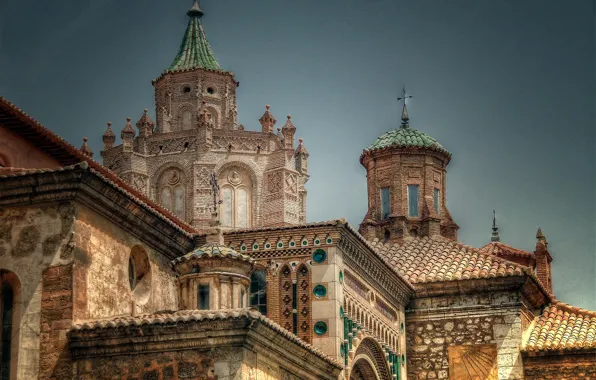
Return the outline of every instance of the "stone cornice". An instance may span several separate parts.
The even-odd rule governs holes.
[[[141,353],[188,350],[211,350],[218,347],[243,346],[249,348],[257,348],[258,352],[266,356],[276,357],[277,362],[281,361],[291,370],[293,366],[297,371],[306,364],[317,369],[321,375],[328,375],[328,379],[336,379],[343,366],[264,317],[255,310],[248,309],[213,311],[189,311],[142,317],[136,319],[93,322],[74,326],[68,334],[70,351],[74,359]]]
[[[484,292],[507,291],[519,291],[525,282],[525,276],[510,276],[508,277],[501,277],[444,281],[428,283],[419,283],[413,284],[416,290],[415,294],[415,298],[434,297],[464,294],[471,294]]]
[[[20,175],[0,177],[0,206],[19,206],[49,202],[74,201],[97,212],[119,226],[156,249],[171,260],[190,251],[194,247],[191,234],[181,229],[167,218],[145,204],[136,200],[121,188],[92,169],[85,162],[74,166],[53,170],[40,170]]]
[[[406,305],[409,301],[413,293],[411,286],[403,279],[384,261],[369,247],[364,244],[351,233],[344,229],[337,246],[344,252],[344,261],[350,269],[364,279],[383,295],[384,298],[396,305]]]

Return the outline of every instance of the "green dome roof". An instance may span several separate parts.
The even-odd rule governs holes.
[[[424,148],[438,151],[449,156],[451,155],[447,150],[432,137],[422,132],[410,127],[408,124],[402,124],[399,128],[385,133],[376,139],[376,141],[365,149],[365,151],[372,151],[390,147],[403,148]]]

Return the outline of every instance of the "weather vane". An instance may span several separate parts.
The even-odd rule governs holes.
[[[402,121],[402,125],[407,125],[409,121],[409,118],[406,105],[406,99],[411,98],[413,97],[411,95],[407,95],[405,85],[402,88],[403,95],[402,97],[398,97],[397,100],[399,101],[403,100],[404,102],[401,119]]]
[[[219,190],[220,188],[218,183],[217,176],[215,172],[211,173],[211,178],[210,183],[212,188],[213,196],[213,215],[216,220],[217,218],[217,206],[223,202],[222,200],[218,199],[219,197]]]

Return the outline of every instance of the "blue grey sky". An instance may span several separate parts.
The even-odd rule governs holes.
[[[308,220],[313,221],[344,217],[357,227],[367,209],[365,172],[358,160],[363,148],[384,132],[398,126],[400,108],[396,100],[403,83],[414,97],[408,104],[412,126],[438,139],[454,155],[448,169],[447,204],[460,229],[460,241],[479,247],[490,241],[492,210],[496,209],[502,242],[527,250],[534,249],[536,229],[541,226],[549,242],[554,261],[554,291],[561,301],[596,310],[595,63],[595,4],[593,0],[554,1],[538,0],[299,0],[203,0],[201,5],[206,14],[203,20],[209,41],[222,67],[236,73],[240,122],[254,131],[267,103],[281,124],[289,112],[311,155],[308,188]],[[0,15],[0,93],[77,147],[85,135],[98,157],[106,121],[113,121],[116,132],[124,126],[127,115],[137,120],[145,107],[155,116],[152,81],[173,61],[185,29],[191,0],[92,0],[30,1],[3,0]]]

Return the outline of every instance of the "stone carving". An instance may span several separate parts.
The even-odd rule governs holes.
[[[148,193],[147,192],[147,181],[145,176],[137,173],[133,173],[131,177],[131,186],[140,192],[144,194]]]
[[[281,182],[282,178],[280,172],[276,172],[272,173],[269,173],[267,179],[269,193],[273,193],[280,192],[282,186]]]
[[[297,181],[296,174],[292,173],[286,173],[285,178],[286,188],[289,193],[293,194],[297,194]]]
[[[167,176],[167,180],[170,185],[174,185],[178,183],[180,180],[180,174],[177,170],[173,169]]]
[[[242,179],[239,173],[235,170],[231,170],[228,175],[228,180],[231,184],[235,185],[239,185],[242,181]]]

